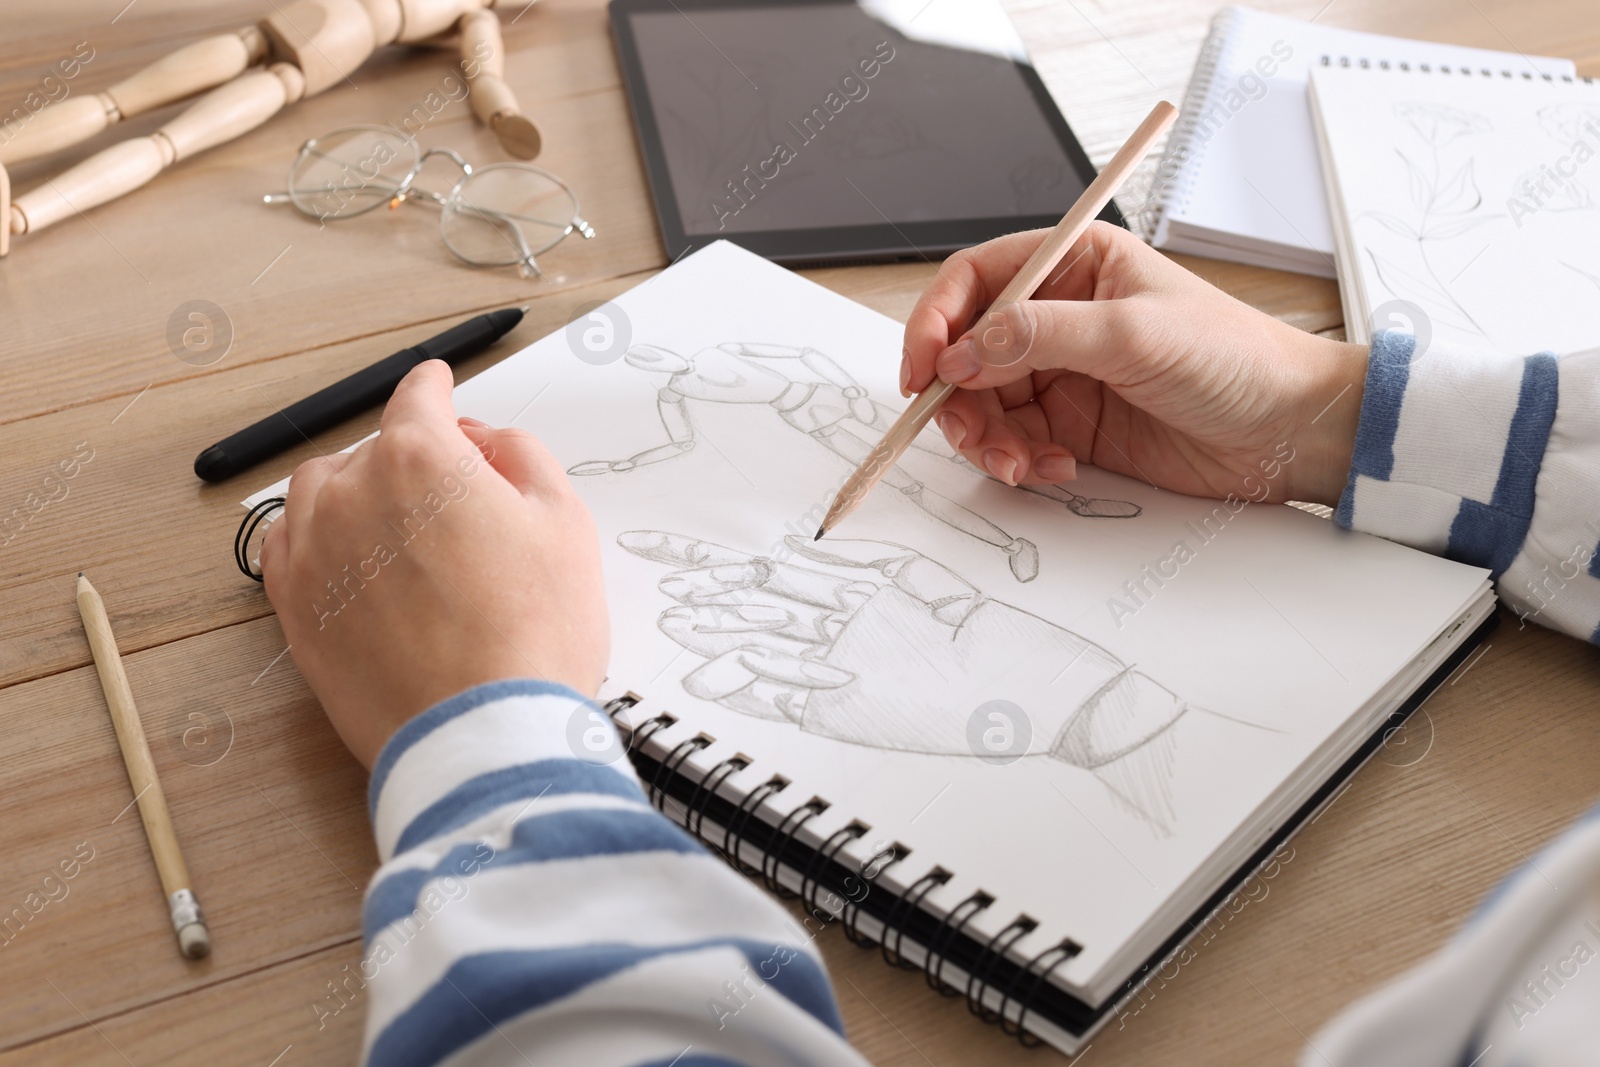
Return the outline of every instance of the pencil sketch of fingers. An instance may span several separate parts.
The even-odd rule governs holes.
[[[666,440],[625,458],[588,460],[574,464],[567,472],[576,477],[627,473],[692,452],[703,433],[697,419],[714,426],[718,409],[726,405],[765,405],[773,411],[775,419],[840,458],[849,470],[859,465],[899,413],[877,400],[833,359],[815,348],[733,341],[706,348],[690,358],[653,345],[635,345],[626,352],[626,364],[656,379],[658,414]],[[1004,553],[1013,576],[1020,582],[1031,582],[1039,572],[1039,553],[1032,541],[1012,535],[979,514],[928,487],[898,465],[882,480],[929,517]],[[1031,486],[1027,489],[1084,518],[1124,518],[1139,515],[1139,506],[1124,501],[1090,500],[1057,486]],[[926,433],[916,446],[939,455],[941,441]],[[970,465],[945,449],[943,454],[970,469]]]
[[[1094,774],[1118,805],[1164,837],[1176,821],[1171,792],[1176,739],[1173,728],[1191,707],[1164,686],[1095,644],[1033,613],[988,597],[948,567],[906,546],[888,542],[835,539],[820,543],[790,536],[780,557],[755,556],[689,536],[647,529],[621,533],[617,543],[631,554],[672,568],[657,585],[670,604],[657,619],[661,631],[704,661],[681,678],[686,693],[756,718],[793,724],[805,732],[856,745],[946,757],[977,757],[969,737],[974,687],[983,685],[998,663],[1024,662],[1014,670],[1040,672],[1060,699],[1050,708],[1027,708],[1033,738],[1026,756],[1056,760]]]
[[[1039,485],[1021,485],[1016,488],[1064,505],[1071,513],[1087,518],[1133,518],[1142,513],[1142,507],[1136,503],[1115,499],[1087,498],[1074,493],[1058,483]],[[921,451],[940,456],[968,471],[991,481],[999,481],[988,473],[972,464],[948,446],[941,435],[927,430],[912,441],[912,447]],[[881,429],[887,430],[899,413],[883,407],[888,416],[881,420]]]

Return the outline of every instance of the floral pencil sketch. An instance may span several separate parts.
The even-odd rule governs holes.
[[[1394,149],[1405,169],[1411,205],[1416,211],[1408,217],[1386,212],[1369,211],[1358,217],[1371,220],[1386,230],[1408,240],[1407,251],[1414,248],[1416,252],[1403,258],[1379,253],[1370,243],[1364,248],[1382,284],[1398,297],[1421,304],[1435,321],[1486,337],[1484,329],[1450,292],[1437,267],[1434,252],[1439,243],[1453,240],[1504,215],[1480,212],[1484,200],[1475,177],[1476,158],[1469,154],[1458,166],[1448,160],[1460,151],[1445,151],[1456,141],[1492,132],[1492,123],[1482,114],[1435,103],[1402,101],[1394,104],[1394,112],[1421,140],[1425,154]]]
[[[1600,140],[1600,104],[1564,103],[1541,107],[1535,113],[1538,124],[1550,139],[1569,152],[1551,162],[1543,162],[1521,174],[1512,184],[1512,196],[1506,201],[1514,222],[1520,226],[1522,218],[1541,210],[1564,212],[1595,209],[1599,204],[1586,184],[1580,180],[1579,169],[1598,154],[1591,138]]]

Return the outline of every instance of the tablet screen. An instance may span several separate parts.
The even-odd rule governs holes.
[[[662,212],[664,228],[704,240],[788,231],[851,230],[893,230],[941,245],[926,225],[961,220],[1047,220],[1050,225],[1069,208],[1094,175],[1028,62],[1004,11],[989,0],[811,0],[741,4],[722,0],[658,4],[627,0],[613,5],[614,18],[629,24],[619,38],[642,84],[633,101],[636,114],[647,107],[649,122],[640,123],[647,155],[664,174],[652,174],[658,205],[669,196],[672,212]],[[998,224],[995,233],[1022,227]]]

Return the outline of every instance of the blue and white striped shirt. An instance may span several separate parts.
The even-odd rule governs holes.
[[[809,936],[780,906],[651,807],[625,758],[604,766],[575,754],[569,727],[584,700],[568,688],[520,679],[482,685],[428,710],[399,731],[379,757],[371,781],[371,815],[382,865],[366,895],[363,976],[370,993],[364,1062],[393,1067],[523,1064],[635,1067],[865,1065],[846,1042],[830,985]],[[1374,343],[1350,482],[1335,517],[1342,524],[1493,569],[1503,597],[1521,616],[1595,641],[1600,634],[1600,353],[1508,360],[1435,350],[1414,361],[1409,337],[1385,333]],[[1461,1025],[1436,1029],[1403,997],[1386,990],[1316,1043],[1338,1066],[1376,1063],[1374,1047],[1397,1053],[1392,1063],[1458,1063],[1468,1037],[1489,1025],[1468,1012]],[[1600,873],[1600,833],[1588,832],[1556,847],[1569,863]],[[1497,1036],[1496,1052],[1529,1064],[1558,1063],[1517,1036],[1534,1030],[1520,1026]],[[1594,978],[1586,994],[1575,992],[1551,1019],[1600,1018]],[[1479,998],[1438,997],[1459,1013],[1495,1008],[1497,975],[1485,973]],[[1479,940],[1506,927],[1478,921]]]
[[[1335,517],[1341,524],[1492,570],[1501,599],[1521,617],[1600,644],[1600,351],[1514,358],[1452,350],[1437,344],[1418,357],[1408,334],[1384,333],[1373,342],[1350,480]],[[1551,1067],[1600,1064],[1600,870],[1600,813],[1597,809],[1500,887],[1448,946],[1407,974],[1354,1005],[1313,1038],[1300,1061],[1304,1067]]]
[[[364,1060],[387,1067],[530,1063],[589,1067],[865,1064],[847,1045],[831,988],[809,935],[781,907],[650,806],[626,758],[606,766],[574,755],[568,725],[593,704],[567,688],[531,679],[484,684],[432,708],[402,728],[379,755],[370,785],[371,815],[382,865],[366,895],[362,974],[370,993]]]
[[[1343,525],[1492,570],[1501,599],[1522,617],[1600,644],[1600,350],[1564,357],[1539,354],[1520,359],[1448,349],[1437,343],[1415,360],[1412,335],[1386,331],[1373,341],[1350,481],[1334,517]]]

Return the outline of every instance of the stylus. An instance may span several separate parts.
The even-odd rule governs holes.
[[[453,364],[483,351],[515,327],[522,319],[525,309],[501,309],[475,317],[415,345],[404,349],[266,417],[203,451],[195,460],[194,471],[202,480],[215,483],[256,465],[388,399],[402,378],[419,364],[434,358]]]

